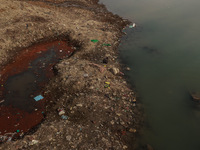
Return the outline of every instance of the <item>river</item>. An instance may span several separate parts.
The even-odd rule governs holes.
[[[127,35],[123,37],[119,50],[121,53],[121,58],[124,63],[131,68],[131,71],[125,73],[130,80],[131,84],[135,86],[139,94],[141,103],[143,105],[145,117],[145,124],[141,132],[140,143],[143,144],[147,143],[153,146],[155,150],[200,150],[200,107],[191,100],[188,91],[200,91],[200,58],[200,44],[199,40],[200,26],[200,21],[199,17],[200,11],[199,7],[200,5],[200,0],[167,0],[100,0],[100,3],[104,3],[110,11],[134,22],[137,24],[136,28],[129,29],[128,27],[125,31]]]

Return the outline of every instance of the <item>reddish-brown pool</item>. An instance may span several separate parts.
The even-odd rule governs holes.
[[[74,51],[73,47],[69,45],[67,41],[54,40],[54,41],[37,44],[21,51],[13,60],[12,62],[3,67],[3,68],[0,72],[0,135],[0,142],[4,142],[13,138],[21,136],[40,123],[44,119],[45,107],[45,97],[37,102],[34,98],[39,95],[43,96],[42,90],[44,86],[54,74],[53,71],[53,67],[59,60],[64,58],[70,56]]]

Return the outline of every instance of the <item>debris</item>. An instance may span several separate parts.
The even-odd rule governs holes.
[[[110,88],[110,82],[105,82],[104,88],[105,87],[106,88]]]
[[[38,101],[43,99],[44,97],[41,95],[37,95],[39,96],[34,97],[35,101]]]
[[[58,113],[60,116],[65,114],[65,112],[64,108],[58,108]]]
[[[136,26],[136,24],[134,22],[133,25],[130,25],[129,28],[135,28]]]
[[[104,43],[103,46],[111,46],[111,44],[108,44]]]
[[[125,69],[128,71],[132,70],[128,67]]]
[[[86,77],[90,76],[87,74],[82,75],[85,77]]]
[[[64,120],[67,120],[68,118],[68,116],[64,115],[63,115],[60,117]]]
[[[96,39],[92,39],[91,42],[96,43],[99,41]]]

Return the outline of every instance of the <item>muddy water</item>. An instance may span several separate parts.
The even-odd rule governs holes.
[[[200,41],[199,43],[200,25],[199,15],[200,13],[200,1],[196,0],[192,0],[188,1],[184,0],[122,0],[100,0],[107,6],[109,10],[131,20],[137,24],[137,27],[133,29],[126,29],[127,34],[124,38],[120,47],[122,61],[132,68],[131,72],[125,72],[130,79],[131,84],[135,85],[143,104],[146,118],[145,119],[145,124],[139,141],[141,145],[148,143],[153,146],[156,150],[200,150],[200,107],[191,101],[188,91],[200,91],[200,71],[199,67],[200,63]]]
[[[44,119],[45,107],[45,97],[37,102],[34,98],[39,95],[43,95],[44,91],[43,90],[44,86],[55,73],[54,65],[61,59],[69,57],[73,52],[73,47],[69,45],[66,41],[58,41],[54,41],[37,44],[19,52],[15,58],[0,71],[1,77],[0,83],[1,85],[1,92],[0,99],[1,97],[0,112],[0,142],[3,142],[11,138],[22,136],[28,131],[40,123]]]

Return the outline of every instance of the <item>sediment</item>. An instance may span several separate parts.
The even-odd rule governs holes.
[[[30,129],[30,132],[23,134],[21,138],[14,141],[5,142],[0,145],[0,149],[4,150],[13,149],[28,149],[32,150],[39,149],[56,149],[60,150],[73,149],[134,149],[136,146],[136,139],[140,125],[140,120],[141,114],[136,99],[136,95],[130,86],[125,80],[122,65],[120,65],[119,56],[117,49],[120,41],[120,37],[123,35],[122,30],[130,22],[108,12],[104,5],[98,4],[97,0],[74,0],[66,1],[62,0],[32,1],[25,0],[23,1],[5,0],[0,0],[0,62],[1,70],[7,64],[12,62],[14,58],[25,48],[43,41],[67,38],[69,42],[74,44],[77,48],[76,52],[70,57],[62,60],[55,66],[57,73],[43,89],[44,97],[46,97],[45,120],[34,129]],[[59,110],[63,110],[65,118],[59,115]],[[90,40],[99,40],[95,42]]]

